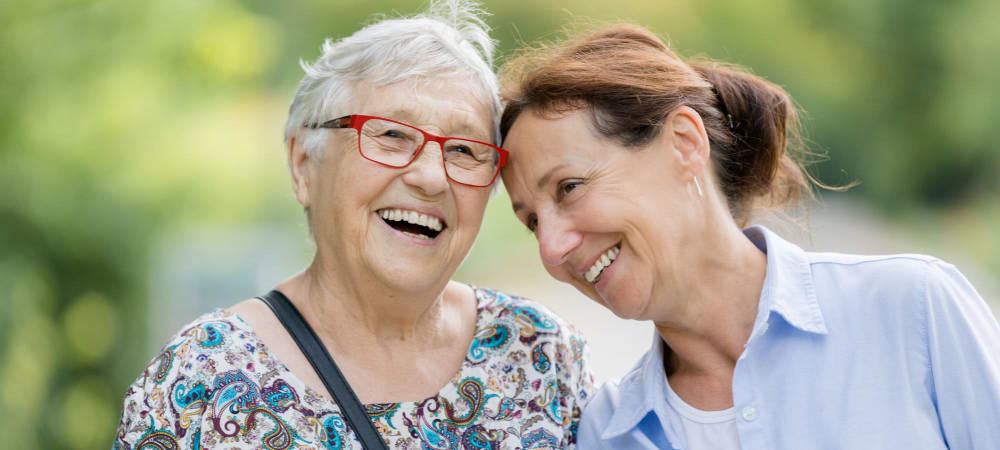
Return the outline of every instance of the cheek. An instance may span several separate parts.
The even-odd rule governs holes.
[[[567,270],[562,266],[544,266],[545,270],[549,273],[550,276],[559,281],[568,283],[572,283],[572,278]]]
[[[478,191],[464,192],[456,196],[456,205],[464,226],[468,225],[477,229],[483,219],[489,198],[489,188],[482,188],[483,192]]]

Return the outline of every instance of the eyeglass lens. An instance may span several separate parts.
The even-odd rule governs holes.
[[[360,150],[365,157],[386,165],[400,167],[407,165],[424,143],[424,134],[417,128],[380,119],[368,119],[362,127],[359,139]],[[449,177],[457,182],[474,185],[487,185],[495,175],[499,161],[499,153],[491,146],[468,140],[453,138],[445,141],[442,147],[446,173]]]

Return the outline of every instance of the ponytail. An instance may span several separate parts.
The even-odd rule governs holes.
[[[797,200],[802,192],[810,192],[809,180],[804,169],[788,154],[799,149],[798,116],[795,106],[785,90],[774,84],[735,66],[706,61],[699,61],[689,64],[697,73],[711,84],[718,116],[712,117],[713,126],[706,126],[713,149],[713,160],[720,185],[727,198],[734,217],[747,219],[757,207],[779,206]]]

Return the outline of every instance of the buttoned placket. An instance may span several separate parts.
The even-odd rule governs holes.
[[[759,352],[762,339],[768,328],[768,314],[753,331],[735,367],[733,381],[733,394],[734,404],[738,412],[737,427],[741,448],[746,449],[770,449],[766,432],[766,411],[763,411],[759,396],[754,388],[756,384],[752,361],[755,353]]]

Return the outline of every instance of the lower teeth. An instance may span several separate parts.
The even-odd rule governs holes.
[[[428,240],[431,238],[425,235],[412,233],[410,232],[402,231],[403,234],[416,238]]]

